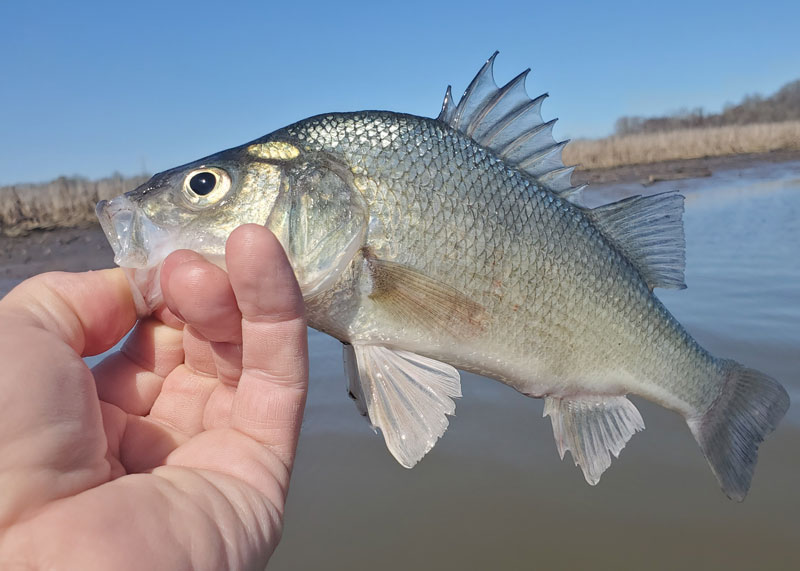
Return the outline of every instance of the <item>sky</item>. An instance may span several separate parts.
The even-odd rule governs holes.
[[[561,0],[422,2],[216,1],[179,2],[139,0],[135,2],[0,0],[0,185],[46,181],[62,175],[96,178],[119,172],[125,175],[158,172],[249,141],[302,118],[323,112],[382,109],[436,117],[448,83],[458,98],[484,61],[496,50],[495,78],[501,85],[529,66],[528,94],[550,93],[542,111],[545,119],[560,118],[554,133],[558,139],[606,136],[620,115],[656,115],[684,108],[702,107],[712,112],[751,93],[769,94],[800,75],[800,44],[797,40],[800,1],[572,2]]]

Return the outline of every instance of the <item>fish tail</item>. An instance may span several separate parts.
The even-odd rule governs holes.
[[[758,446],[770,432],[774,430],[787,411],[790,401],[787,392],[777,381],[758,371],[747,368],[733,361],[729,361],[725,371],[725,380],[721,394],[708,410],[702,414],[688,419],[688,424],[722,489],[731,500],[742,501],[748,492],[757,459]]]

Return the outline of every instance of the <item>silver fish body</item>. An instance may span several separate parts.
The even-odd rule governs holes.
[[[583,210],[546,189],[446,125],[430,119],[379,112],[318,116],[269,136],[335,156],[353,170],[353,184],[364,200],[371,219],[363,252],[331,292],[308,300],[310,325],[349,343],[385,343],[447,362],[459,368],[501,380],[521,392],[535,397],[633,393],[670,404],[686,415],[704,410],[721,390],[705,381],[718,376],[723,365],[698,346],[651,292],[635,267],[606,239]],[[477,306],[457,315],[432,315],[438,327],[412,313],[398,314],[393,306],[374,299],[370,259],[394,262],[458,291]],[[345,307],[353,308],[346,317],[340,309]]]
[[[645,426],[627,394],[636,394],[683,414],[727,495],[742,500],[749,486],[759,443],[788,409],[788,397],[778,382],[734,362],[714,357],[697,344],[652,293],[653,287],[683,287],[683,198],[675,193],[633,198],[595,209],[580,207],[560,157],[561,147],[539,115],[540,100],[524,96],[524,74],[498,89],[491,76],[492,56],[457,106],[448,91],[440,117],[432,119],[388,112],[335,113],[309,118],[245,145],[155,176],[148,184],[97,209],[121,265],[129,267],[139,290],[153,287],[154,273],[167,252],[187,246],[219,260],[226,236],[239,224],[254,222],[270,227],[284,245],[304,293],[310,325],[344,342],[349,392],[372,425],[383,432],[388,448],[404,466],[413,466],[444,432],[460,391],[456,367],[497,379],[530,396],[545,398],[561,456],[568,449],[593,485],[632,435]],[[158,292],[150,293],[145,300],[157,304]],[[212,191],[201,185],[209,180],[217,182]]]

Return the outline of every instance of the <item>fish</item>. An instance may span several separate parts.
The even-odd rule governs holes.
[[[158,276],[161,263],[174,249],[191,248],[223,268],[225,240],[236,227],[249,222],[268,227],[280,240],[302,289],[309,325],[342,341],[347,392],[400,465],[410,468],[423,458],[445,432],[461,391],[459,369],[492,378],[529,397],[544,399],[544,416],[549,417],[560,457],[568,451],[590,485],[595,485],[634,434],[644,429],[643,419],[628,395],[636,395],[682,415],[726,496],[741,502],[750,488],[760,442],[775,429],[789,407],[789,395],[777,380],[729,359],[715,357],[698,344],[653,293],[654,288],[685,288],[684,198],[676,192],[630,197],[594,208],[585,207],[561,155],[567,141],[555,141],[552,121],[544,121],[540,110],[547,94],[530,99],[525,86],[528,69],[501,87],[494,81],[494,52],[456,103],[449,86],[436,119],[386,111],[333,112],[310,117],[250,142],[157,174],[138,188],[97,205],[97,215],[115,253],[115,262],[125,269],[142,315],[162,303]]]

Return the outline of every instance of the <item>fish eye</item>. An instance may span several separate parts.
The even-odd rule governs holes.
[[[192,207],[203,207],[208,206],[217,202],[227,194],[231,187],[231,179],[227,172],[221,168],[206,166],[190,172],[185,176],[183,186],[183,193],[184,197]]]
[[[189,187],[196,195],[204,196],[213,191],[217,184],[217,176],[213,173],[208,171],[204,171],[193,175],[189,181]]]

